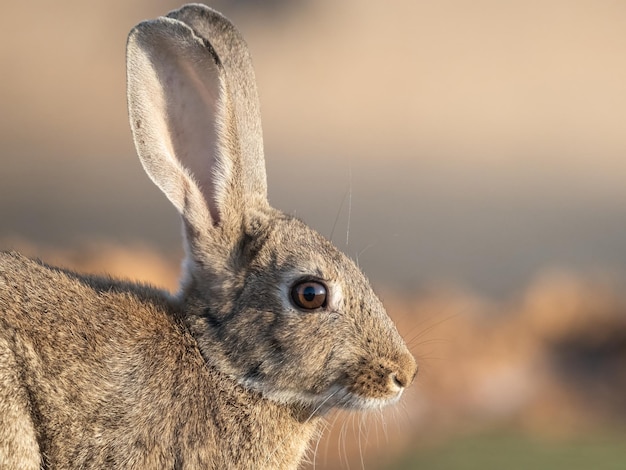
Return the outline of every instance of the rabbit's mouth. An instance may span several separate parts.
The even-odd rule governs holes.
[[[401,398],[404,387],[396,387],[385,396],[366,396],[350,390],[355,388],[337,384],[328,388],[324,393],[314,393],[297,390],[285,389],[281,390],[270,387],[259,381],[247,380],[241,385],[261,393],[266,399],[283,404],[304,406],[309,409],[311,415],[323,416],[334,408],[350,410],[369,410],[380,409],[395,403]]]
[[[350,387],[342,387],[337,395],[337,398],[333,406],[337,408],[352,410],[377,410],[396,403],[398,402],[403,393],[404,388],[398,387],[384,396],[369,396],[350,390]]]
[[[311,404],[315,406],[314,414],[324,414],[334,408],[359,411],[370,410],[377,410],[396,403],[400,398],[403,392],[404,388],[399,388],[386,397],[376,397],[366,396],[350,391],[350,387],[335,385],[328,392],[316,396],[316,400]]]
[[[351,393],[347,395],[347,400],[341,404],[343,408],[355,410],[382,409],[381,408],[397,403],[402,395],[404,389],[401,389],[392,396],[385,398],[379,398],[365,397]]]

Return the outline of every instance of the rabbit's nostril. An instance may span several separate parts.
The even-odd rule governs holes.
[[[407,384],[407,381],[405,377],[400,373],[392,373],[391,376],[394,385],[395,385],[401,388],[405,388]]]

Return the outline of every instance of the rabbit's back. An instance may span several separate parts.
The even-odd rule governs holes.
[[[268,456],[268,448],[245,452],[247,446],[263,446],[265,440],[274,441],[283,433],[302,434],[296,423],[301,419],[245,390],[233,381],[208,367],[167,295],[155,289],[105,278],[85,277],[43,265],[17,254],[1,253],[0,259],[0,391],[0,438],[0,463],[4,453],[22,464],[30,458],[38,470],[38,453],[45,456],[51,468],[208,468],[230,461],[233,466],[254,468],[255,462],[245,460],[248,455],[266,456],[280,469],[281,455]],[[265,414],[286,414],[280,422],[285,429],[264,429],[262,423],[268,423]],[[302,453],[295,441],[290,453]]]
[[[102,278],[82,278],[67,272],[45,266],[15,254],[2,254],[0,260],[0,303],[3,307],[0,334],[8,366],[18,366],[14,384],[3,384],[4,388],[13,387],[15,396],[26,398],[27,419],[33,423],[38,432],[36,437],[43,455],[49,456],[53,468],[92,466],[100,468],[122,466],[121,459],[132,459],[133,449],[154,449],[155,455],[150,452],[137,452],[146,467],[156,467],[157,462],[173,468],[173,462],[161,461],[168,452],[159,447],[172,440],[175,432],[167,414],[181,404],[181,399],[173,400],[202,369],[194,367],[199,360],[198,352],[168,311],[165,297],[148,288],[131,291],[129,285]],[[157,438],[162,445],[154,445]]]

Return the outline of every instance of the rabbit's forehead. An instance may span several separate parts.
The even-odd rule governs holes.
[[[311,278],[316,278],[324,282],[328,290],[330,304],[338,308],[356,308],[379,309],[379,305],[373,306],[378,300],[373,292],[367,279],[353,261],[340,251],[325,238],[298,220],[286,222],[285,227],[278,227],[273,230],[274,242],[265,245],[274,253],[265,259],[272,260],[274,264],[272,271],[278,273],[281,290],[286,290],[296,282],[302,279]]]
[[[275,274],[282,285],[290,285],[304,278],[316,278],[325,282],[338,303],[344,297],[353,297],[360,299],[373,297],[373,293],[368,281],[361,271],[352,260],[339,250],[327,239],[309,227],[299,219],[280,213],[280,217],[273,217],[271,223],[265,225],[265,240],[256,259],[258,271]]]
[[[343,279],[349,279],[353,281],[364,276],[352,261],[341,252],[325,238],[297,219],[292,219],[274,227],[272,231],[272,242],[264,244],[270,251],[268,258],[275,262],[279,271],[283,272],[285,276],[294,278],[311,276],[328,281],[335,281],[339,282]]]

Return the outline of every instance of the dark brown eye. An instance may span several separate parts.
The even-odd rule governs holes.
[[[295,285],[290,292],[294,303],[299,307],[306,310],[312,310],[326,306],[327,294],[326,288],[322,283],[314,281],[306,281]]]

